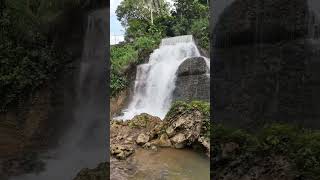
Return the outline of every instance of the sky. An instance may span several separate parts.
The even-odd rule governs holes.
[[[119,42],[124,40],[124,29],[121,25],[121,24],[117,19],[117,17],[115,13],[116,10],[118,5],[120,4],[122,0],[111,0],[110,3],[110,45],[115,44],[119,43]]]
[[[111,0],[110,3],[110,43],[111,45],[116,44],[124,40],[124,35],[125,31],[121,24],[117,19],[115,12],[117,8],[121,2],[123,0]],[[173,2],[173,0],[167,0],[168,2],[172,4]]]

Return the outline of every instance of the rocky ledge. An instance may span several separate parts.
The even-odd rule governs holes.
[[[87,169],[87,168],[80,171],[76,177],[72,180],[105,180],[109,178],[109,164],[107,163],[101,163],[97,168],[93,169]]]
[[[110,137],[110,151],[112,156],[122,160],[133,154],[135,150],[140,147],[147,149],[154,150],[161,147],[182,148],[191,147],[201,149],[209,156],[210,152],[209,125],[209,103],[194,101],[188,104],[183,102],[176,102],[163,120],[157,117],[146,114],[137,115],[132,119],[127,121],[111,120]]]

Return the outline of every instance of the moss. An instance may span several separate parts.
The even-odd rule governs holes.
[[[112,98],[114,97],[129,86],[129,81],[131,78],[131,73],[129,73],[132,67],[134,67],[139,64],[144,63],[146,58],[153,52],[153,50],[157,48],[160,41],[158,38],[148,36],[146,37],[141,37],[137,38],[134,42],[129,42],[115,45],[111,46],[111,81],[110,85]]]
[[[176,101],[171,107],[165,118],[168,119],[169,119],[179,114],[185,113],[189,113],[196,110],[201,112],[205,119],[210,117],[210,105],[208,102],[200,101],[193,101],[189,103],[188,102],[180,101]]]
[[[176,101],[171,107],[165,118],[166,119],[170,119],[179,115],[184,114],[191,113],[195,111],[200,111],[203,119],[203,124],[201,132],[201,136],[203,136],[207,138],[210,138],[210,128],[211,130],[210,123],[210,105],[208,102],[200,101],[185,102],[183,101]]]
[[[110,167],[109,163],[100,163],[97,168],[91,169],[83,169],[78,173],[77,177],[74,178],[74,180],[103,180],[107,179],[110,175],[110,170],[109,172]]]
[[[256,159],[264,157],[281,156],[286,157],[290,161],[292,173],[308,179],[320,179],[320,132],[316,130],[309,130],[286,124],[273,124],[265,127],[257,133],[250,133],[246,131],[237,129],[229,129],[215,123],[212,130],[212,151],[214,164],[219,164],[219,156],[221,156],[221,144],[232,142],[239,144],[240,149],[236,157],[229,159],[228,162],[224,162],[224,166],[214,167],[217,172],[224,168],[230,162],[236,160],[242,163],[247,164]],[[253,157],[249,161],[248,157]]]
[[[136,116],[130,121],[128,122],[128,126],[131,128],[146,128],[148,124],[151,121],[149,121],[151,117],[149,116],[151,115],[145,114],[141,114],[137,116]]]

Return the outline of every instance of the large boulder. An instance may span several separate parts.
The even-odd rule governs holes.
[[[110,154],[114,157],[121,160],[127,159],[129,157],[133,154],[136,148],[146,145],[155,135],[160,129],[158,128],[162,122],[160,118],[144,113],[134,117],[133,119],[126,121],[111,120],[110,125]]]
[[[195,57],[185,60],[179,67],[177,73],[176,85],[175,89],[173,93],[173,99],[174,101],[178,100],[187,101],[196,100],[200,100],[209,101],[210,97],[210,78],[208,74],[208,68],[206,62],[206,60],[202,57]]]
[[[209,135],[208,133],[210,124],[209,121],[209,104],[205,103],[193,102],[189,104],[181,102],[177,102],[171,109],[164,120],[163,119],[162,130],[158,132],[158,136],[161,139],[158,139],[158,143],[163,142],[167,142],[161,144],[171,144],[172,147],[179,148],[183,148],[189,146],[201,145],[208,154],[210,152],[210,148]]]
[[[224,10],[213,30],[214,40],[212,53],[213,65],[215,69],[214,75],[214,85],[211,90],[215,100],[214,104],[215,120],[230,126],[253,129],[264,124],[273,121],[296,123],[309,127],[320,127],[320,97],[318,93],[320,89],[320,42],[314,34],[318,19],[308,6],[307,1],[303,0],[236,0]]]

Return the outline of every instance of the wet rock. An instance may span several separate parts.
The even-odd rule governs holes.
[[[158,146],[163,147],[171,147],[172,145],[172,144],[167,134],[162,134],[160,137],[160,138],[157,143]]]
[[[199,143],[204,147],[205,147],[205,148],[207,152],[206,152],[209,157],[210,155],[210,139],[208,138],[203,137],[199,137],[198,140]]]
[[[182,148],[186,145],[190,145],[195,142],[197,141],[200,136],[203,119],[202,113],[198,111],[194,111],[187,114],[180,114],[173,117],[168,118],[164,120],[164,126],[167,127],[165,133],[166,131],[166,134],[170,139],[173,146],[178,148]],[[166,136],[160,136],[164,141]]]
[[[183,101],[200,100],[209,101],[210,95],[210,77],[206,74],[208,73],[208,69],[204,58],[202,57],[194,57],[186,60],[179,66],[177,73],[176,87],[173,93],[173,101],[181,100]]]
[[[224,144],[221,145],[222,149],[222,158],[226,158],[230,156],[230,154],[234,154],[236,150],[240,149],[239,148],[239,145],[235,143],[231,142]]]
[[[161,120],[159,117],[148,115],[150,114],[143,113],[142,114],[135,116],[132,120],[128,121],[127,122],[129,126],[129,127],[136,128],[151,128],[156,127],[154,126],[158,124],[162,121]]]
[[[130,146],[126,145],[111,145],[110,152],[111,150],[111,155],[115,156],[118,159],[124,160],[125,159],[129,156],[134,152],[134,148]]]
[[[186,144],[186,140],[187,140],[184,134],[180,133],[176,135],[172,138],[171,139],[171,140],[173,143],[175,147],[176,148],[181,149],[179,148],[184,148]]]
[[[149,148],[151,147],[151,143],[149,142],[148,142],[144,144],[143,147],[148,149]]]
[[[151,146],[151,150],[156,151],[158,150],[157,146],[153,146],[155,145]]]
[[[0,172],[5,175],[13,176],[17,176],[28,173],[36,172],[40,172],[44,170],[45,164],[40,158],[38,153],[32,152],[28,152],[26,153],[20,154],[19,156],[12,158],[6,159],[1,162],[0,169],[1,167]]]
[[[182,108],[185,106],[182,106],[179,111],[171,116],[167,116],[162,122],[158,117],[154,117],[147,114],[143,114],[136,116],[131,120],[125,122],[121,121],[117,122],[111,122],[110,138],[111,150],[111,154],[119,159],[124,159],[134,152],[134,150],[142,146],[143,148],[156,150],[157,147],[167,147],[184,148],[186,145],[191,147],[193,143],[199,143],[198,141],[202,132],[203,121],[205,120],[204,114],[202,111],[194,109],[192,110]],[[209,141],[204,140],[200,143],[209,151],[208,147],[210,146]]]
[[[140,133],[142,134],[138,134],[140,135],[138,136],[136,141],[138,145],[142,145],[148,142],[149,140],[149,136],[143,133]]]
[[[172,137],[174,134],[174,128],[173,130],[172,126],[169,126],[166,130],[166,134],[170,137]]]
[[[179,67],[177,73],[177,77],[182,76],[197,75],[206,74],[208,69],[204,58],[202,57],[193,57],[185,60]]]
[[[108,179],[110,174],[109,163],[103,163],[98,166],[98,167],[94,169],[90,169],[86,168],[81,170],[73,180],[104,180]]]

